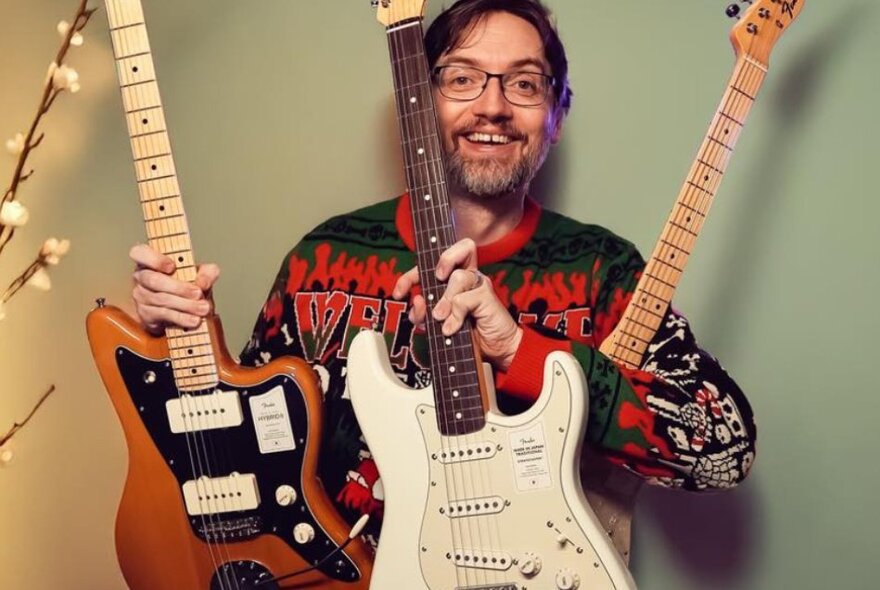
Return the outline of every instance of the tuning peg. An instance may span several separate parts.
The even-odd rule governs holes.
[[[731,18],[739,19],[740,7],[736,4],[730,4],[726,10],[726,15]]]
[[[742,2],[746,4],[747,4],[751,5],[753,0],[739,0]]]

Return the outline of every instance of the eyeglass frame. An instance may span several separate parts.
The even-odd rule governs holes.
[[[526,107],[537,107],[542,105],[546,102],[551,90],[556,91],[557,81],[554,76],[540,72],[526,71],[522,70],[513,72],[501,73],[491,73],[476,67],[470,66],[451,64],[436,66],[432,69],[431,75],[441,95],[445,98],[458,102],[468,102],[476,100],[482,96],[488,86],[491,79],[498,78],[502,95],[506,101],[515,106]],[[458,68],[474,70],[486,75],[486,79],[480,91],[475,97],[466,99],[462,98],[450,97],[443,93],[441,85],[438,83],[440,71],[447,68]],[[519,104],[510,100],[506,92],[504,82],[504,77],[517,74],[527,74],[540,76],[546,79],[549,83],[542,100],[535,104]]]

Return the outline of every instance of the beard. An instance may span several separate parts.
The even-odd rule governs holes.
[[[539,144],[527,146],[525,151],[509,159],[502,160],[489,157],[464,156],[459,149],[455,148],[447,155],[447,177],[453,185],[473,195],[483,197],[498,197],[526,189],[542,165],[549,151],[550,145],[548,134],[544,133],[540,138]],[[523,135],[514,130],[509,130],[504,132],[513,137],[521,139]],[[462,137],[456,133],[452,137]]]

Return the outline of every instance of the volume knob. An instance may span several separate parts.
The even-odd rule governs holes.
[[[558,590],[576,590],[580,584],[580,579],[578,575],[569,569],[561,569],[557,574],[555,580]]]
[[[541,559],[536,554],[528,552],[524,555],[519,565],[519,569],[522,574],[527,577],[531,577],[536,575],[541,571],[542,565]]]

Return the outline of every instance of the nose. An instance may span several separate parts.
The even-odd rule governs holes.
[[[513,117],[513,111],[512,106],[503,95],[502,84],[500,78],[490,78],[483,92],[472,104],[472,111],[475,116],[484,118],[490,121],[507,120]]]

